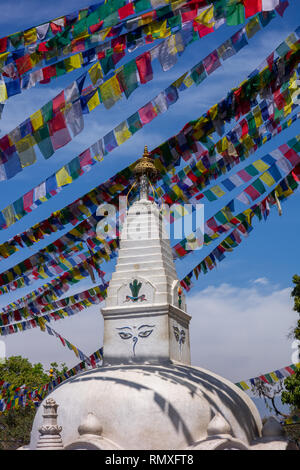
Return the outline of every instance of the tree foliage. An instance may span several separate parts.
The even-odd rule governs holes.
[[[20,407],[8,410],[0,415],[0,449],[16,449],[21,446],[27,444],[30,440],[30,434],[34,417],[36,412],[35,405],[29,401],[26,407]],[[26,384],[26,388],[32,389],[37,388],[49,382],[50,378],[48,373],[44,369],[41,363],[31,364],[28,359],[18,356],[11,356],[0,363],[0,379],[19,387]],[[51,363],[49,367],[53,369],[53,377],[54,379],[67,369],[64,363],[59,367],[57,363]]]
[[[285,387],[285,391],[282,392],[282,403],[291,405],[295,410],[300,410],[300,369],[296,369],[298,370],[291,376],[286,378],[284,382]],[[293,278],[294,287],[291,294],[294,299],[294,310],[300,314],[300,276],[296,275]],[[300,317],[294,330],[294,338],[300,340]]]

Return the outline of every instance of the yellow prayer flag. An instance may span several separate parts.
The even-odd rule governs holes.
[[[56,174],[56,179],[58,187],[59,187],[72,183],[72,179],[68,172],[66,167],[64,165]]]
[[[119,83],[115,75],[111,77],[111,78],[99,86],[102,99],[103,102],[108,101],[108,100],[113,98],[114,100],[118,99],[121,95],[122,94]]]
[[[21,270],[20,266],[16,265],[13,269],[16,274],[20,276],[21,274],[22,276],[22,268]]]
[[[98,90],[96,90],[96,91],[92,97],[88,102],[87,105],[90,112],[98,106],[100,105],[100,100]]]
[[[182,76],[172,83],[172,85],[176,87],[177,88],[179,88],[182,83],[186,77],[186,76],[188,73],[187,71],[186,73],[182,75]]]
[[[63,256],[60,256],[58,257],[62,264],[69,269],[72,269],[73,267],[71,263]]]
[[[293,103],[288,104],[290,105],[285,106],[283,110],[284,110],[284,117],[288,116],[292,111],[292,109]]]
[[[253,148],[254,146],[254,142],[251,137],[247,134],[242,138],[242,140],[243,144],[246,149],[249,150]]]
[[[216,118],[218,115],[218,104],[216,104],[210,108],[209,111],[209,116],[210,116],[212,120],[216,119]]]
[[[0,64],[1,66],[4,65],[6,59],[10,53],[11,52],[7,52],[0,54]]]
[[[78,205],[78,209],[88,217],[92,214],[91,213],[89,209],[83,204],[79,204],[81,205]]]
[[[130,132],[126,121],[125,121],[119,125],[114,129],[114,133],[118,144],[119,145],[123,144],[126,140],[130,138],[132,134]]]
[[[242,381],[240,382],[239,382],[243,389],[245,390],[249,389],[249,386],[245,383],[247,382]]]
[[[24,39],[24,42],[25,46],[28,45],[35,43],[37,40],[37,35],[36,28],[33,28],[26,31],[25,30],[23,35]]]
[[[262,172],[266,170],[271,166],[265,163],[260,159],[256,161],[251,164],[260,172]]]
[[[37,52],[34,53],[29,56],[33,67],[35,66],[43,60],[43,57],[41,53]]]
[[[81,53],[70,57],[64,60],[64,63],[66,72],[70,72],[81,67],[82,61],[82,55]]]
[[[217,142],[216,147],[218,152],[221,153],[228,149],[229,143],[227,138],[225,135],[225,137],[221,139]]]
[[[31,123],[34,130],[35,131],[39,129],[39,128],[43,126],[44,122],[43,117],[41,110],[36,111],[34,114],[30,116]]]
[[[89,75],[92,82],[95,85],[103,76],[102,70],[99,62],[96,62],[89,70]]]
[[[8,96],[7,97],[7,92],[6,85],[1,76],[0,79],[0,103],[2,103],[7,100]]]
[[[46,274],[44,269],[42,265],[41,264],[38,268],[38,272],[40,276],[40,278],[44,279],[48,278],[48,275]]]
[[[2,210],[2,213],[6,222],[7,227],[13,224],[14,224],[15,220],[16,220],[13,206],[11,205],[8,206]]]
[[[274,179],[269,172],[265,172],[258,178],[262,181],[268,186],[271,187],[274,183],[275,185],[275,181]]]
[[[275,373],[274,372],[270,372],[269,374],[275,382],[279,380]]]
[[[79,357],[79,355],[78,351],[76,347],[70,343],[72,349],[77,357]]]
[[[150,23],[149,25],[145,26],[144,31],[146,36],[148,35],[152,35],[155,39],[160,38],[164,38],[170,35],[170,28],[167,28],[167,20],[163,21]]]
[[[213,192],[213,195],[214,193],[217,197],[221,197],[226,194],[225,193],[220,187],[221,186],[216,185],[209,189]]]
[[[186,77],[183,81],[183,82],[187,88],[191,87],[194,83],[194,82],[191,76]]]
[[[216,23],[212,20],[214,20],[214,16],[213,14],[214,10],[214,6],[212,5],[200,13],[195,19],[196,22],[204,25],[208,27],[211,27]]]
[[[260,127],[263,123],[263,121],[260,108],[258,106],[253,109],[253,113],[255,121],[256,127]]]
[[[206,170],[206,168],[200,159],[196,164],[196,166],[201,173],[205,172]]]
[[[252,38],[256,33],[257,32],[261,29],[258,17],[256,16],[250,20],[245,26],[246,32],[248,39]]]

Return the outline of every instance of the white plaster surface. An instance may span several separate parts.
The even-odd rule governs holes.
[[[177,363],[164,366],[146,365],[128,365],[102,368],[85,372],[66,381],[49,395],[59,404],[58,425],[62,425],[62,436],[64,447],[79,439],[78,427],[90,412],[94,414],[103,429],[101,438],[105,440],[105,448],[138,449],[187,449],[195,443],[207,438],[207,429],[211,421],[218,412],[229,423],[232,431],[232,437],[238,439],[246,445],[250,444],[253,439],[260,436],[262,426],[258,411],[248,396],[232,383],[206,370]],[[33,426],[30,448],[35,448],[38,437],[38,430],[42,421],[42,404],[38,409]],[[108,442],[112,443],[110,448]]]

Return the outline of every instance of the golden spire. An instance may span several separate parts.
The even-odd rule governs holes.
[[[133,171],[136,178],[138,180],[144,175],[148,177],[149,180],[154,182],[159,176],[159,172],[156,168],[153,162],[153,160],[148,151],[147,145],[145,145],[144,150],[143,157],[139,160],[135,166]]]

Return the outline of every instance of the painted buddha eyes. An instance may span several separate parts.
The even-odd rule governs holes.
[[[151,330],[142,331],[137,335],[142,338],[146,338],[152,333],[153,329]]]
[[[153,328],[152,330],[148,330],[142,331],[138,333],[138,336],[142,338],[147,338],[153,332]],[[119,336],[123,339],[129,339],[133,337],[133,334],[128,332],[119,332]]]
[[[119,328],[117,328],[117,330],[121,330],[123,331],[118,331],[118,333],[121,339],[126,340],[133,338],[132,339],[132,349],[134,357],[135,355],[135,349],[136,345],[138,342],[139,338],[147,338],[150,336],[154,329],[155,325],[142,325],[138,327],[134,326],[132,327],[126,326]]]
[[[119,334],[121,338],[127,340],[125,339],[129,339],[133,336],[132,335],[131,333],[119,332]]]

